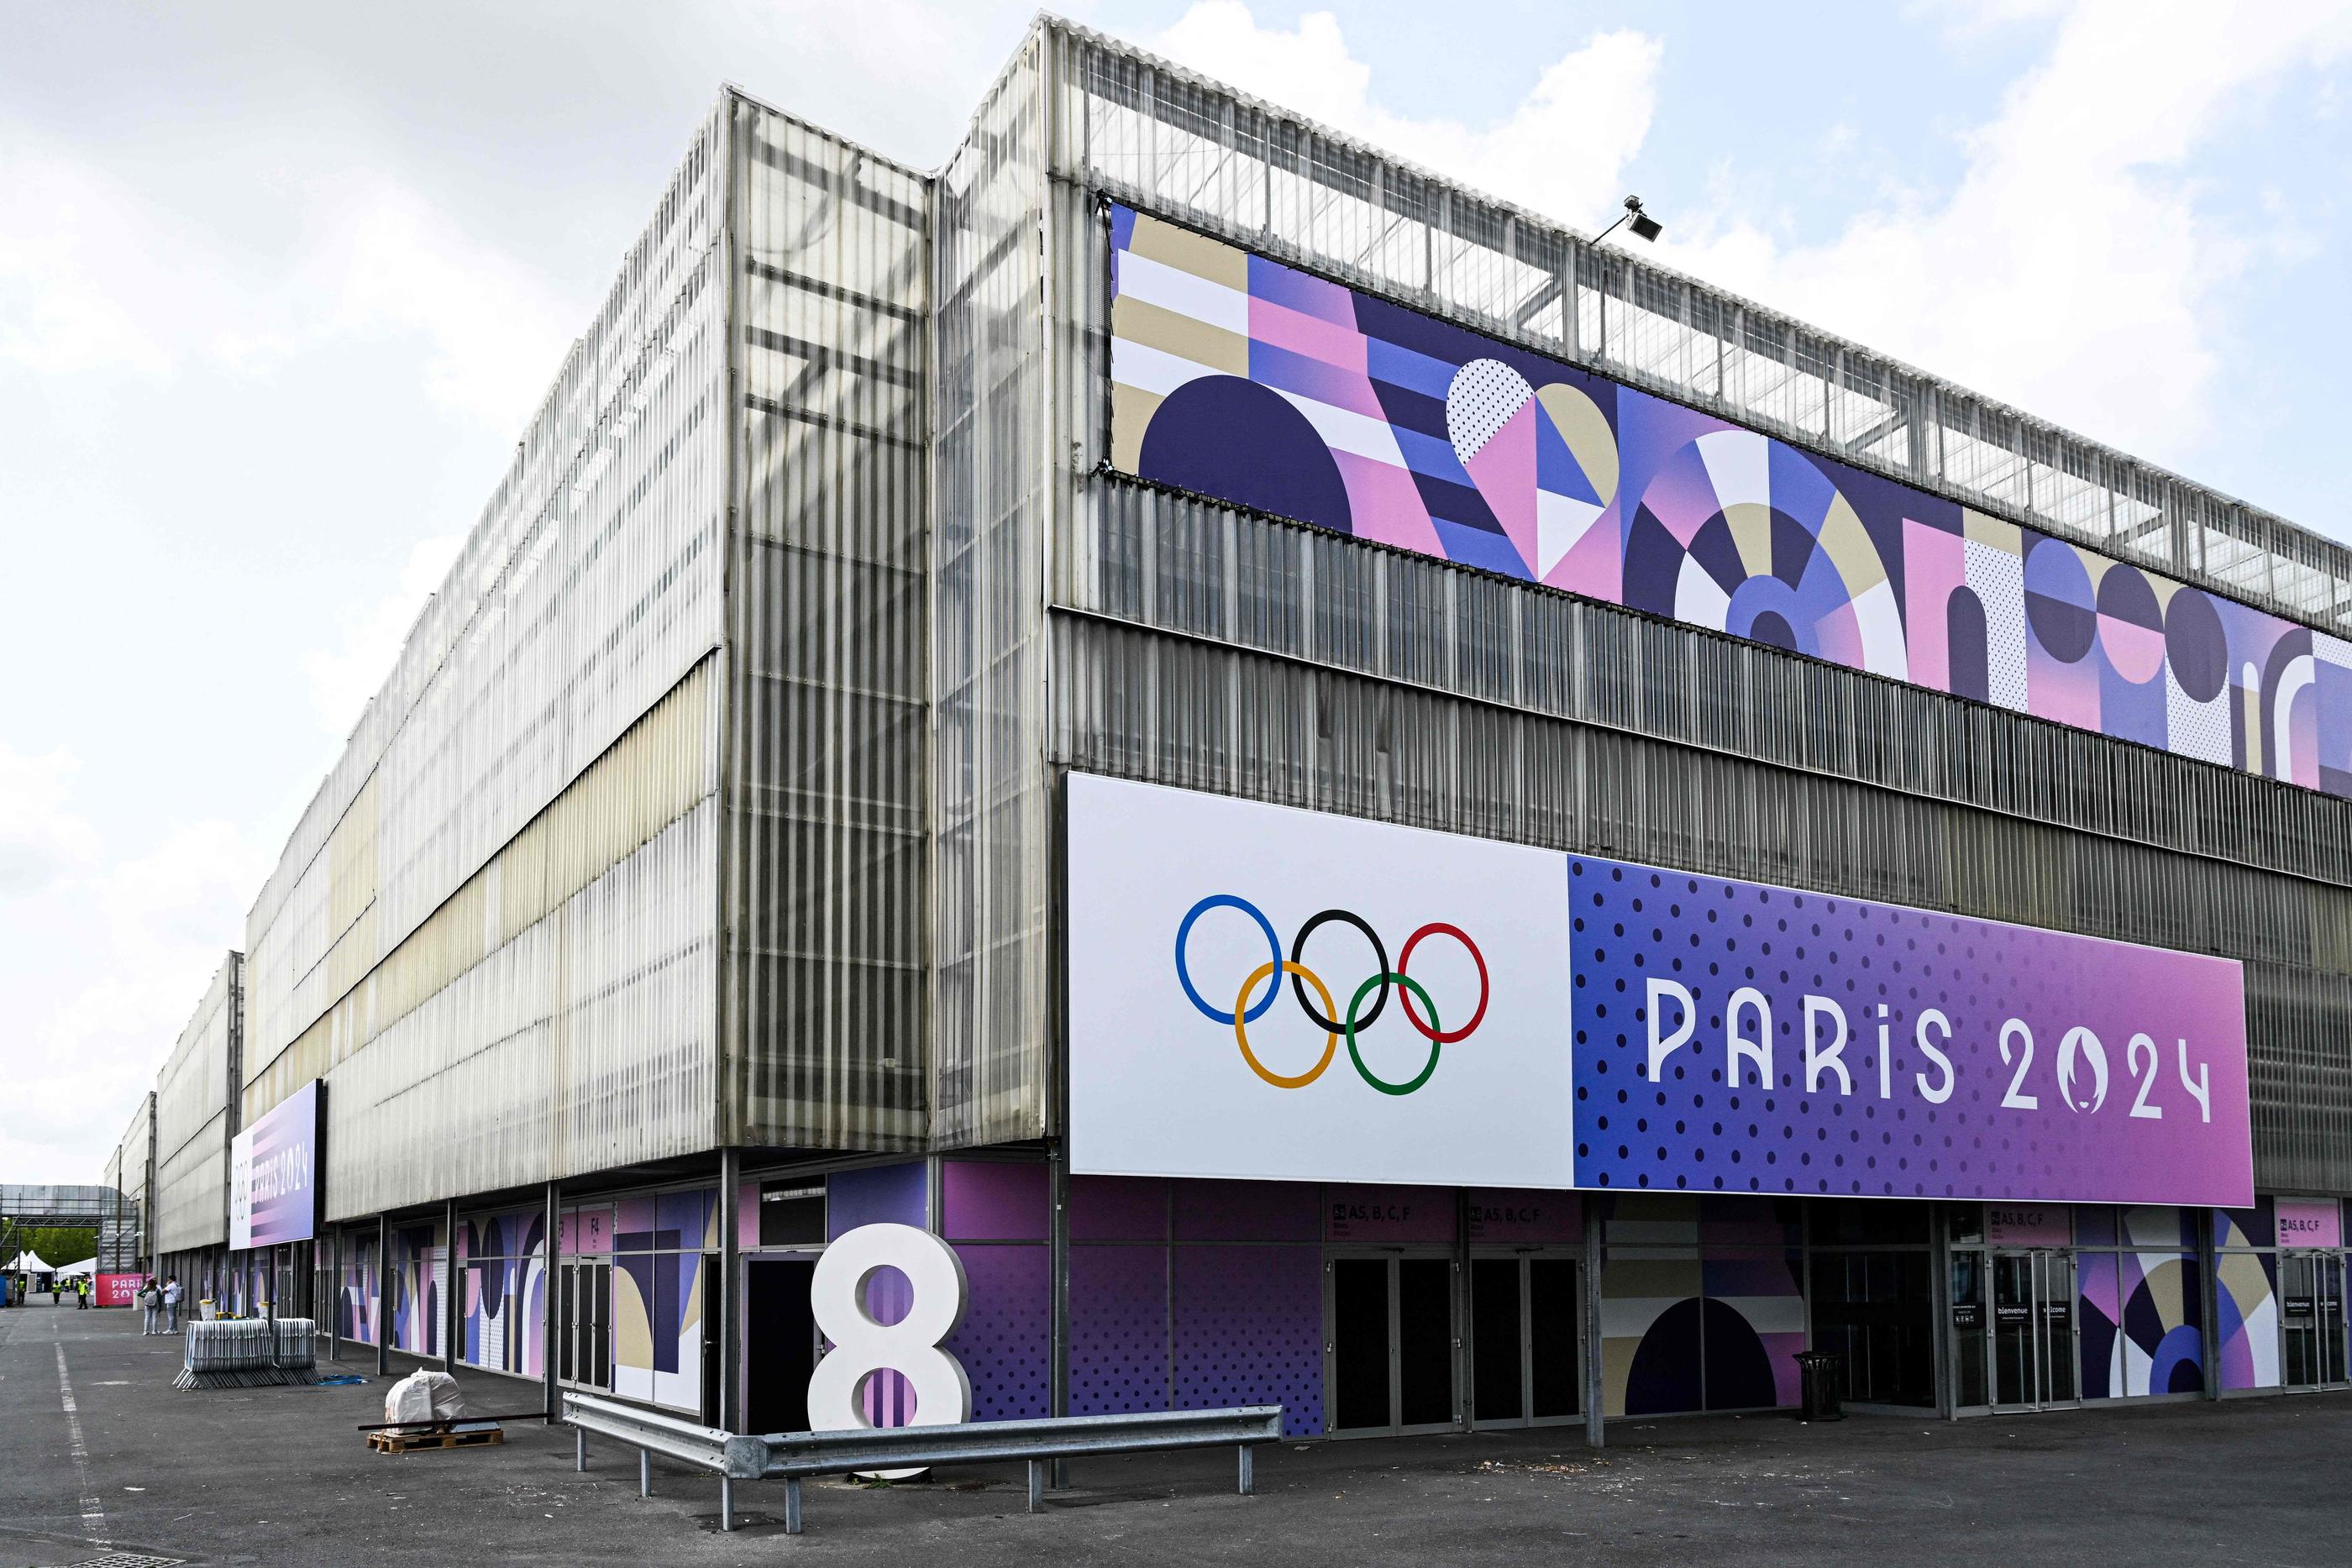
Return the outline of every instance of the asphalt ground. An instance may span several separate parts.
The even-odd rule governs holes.
[[[1880,1416],[1810,1426],[1784,1417],[1705,1417],[1612,1424],[1605,1454],[1585,1451],[1579,1429],[1290,1445],[1259,1449],[1256,1497],[1234,1496],[1231,1450],[1087,1460],[1041,1516],[1028,1516],[1017,1468],[963,1469],[898,1487],[813,1482],[805,1490],[805,1535],[782,1535],[781,1482],[739,1486],[739,1531],[717,1532],[717,1480],[656,1460],[653,1499],[636,1498],[635,1451],[592,1441],[590,1469],[575,1474],[569,1430],[509,1421],[504,1447],[391,1457],[369,1451],[356,1427],[382,1409],[372,1350],[350,1355],[364,1386],[175,1391],[178,1341],[141,1336],[135,1312],[42,1307],[0,1312],[0,1565],[177,1560],[206,1563],[772,1563],[783,1559],[1034,1568],[1039,1563],[1519,1563],[1693,1564],[1992,1563],[2321,1565],[2352,1561],[2352,1394],[2180,1403],[1950,1422]],[[466,1372],[458,1376],[473,1409],[503,1412],[536,1404],[537,1384]]]

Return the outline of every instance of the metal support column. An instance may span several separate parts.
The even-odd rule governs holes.
[[[741,1291],[740,1257],[740,1155],[730,1145],[720,1151],[719,1206],[719,1360],[718,1427],[731,1434],[740,1428],[741,1334]]]
[[[329,1300],[325,1306],[331,1318],[331,1360],[341,1362],[341,1297],[342,1275],[341,1231],[339,1228],[332,1231],[330,1240],[330,1281]]]
[[[389,1271],[388,1223],[384,1216],[379,1213],[376,1260],[377,1269],[373,1314],[378,1375],[382,1375],[389,1374],[389,1314],[384,1312],[383,1304],[384,1290]]]
[[[1953,1307],[1949,1210],[1939,1204],[1931,1215],[1931,1309],[1933,1315],[1930,1339],[1934,1366],[1934,1388],[1937,1413],[1946,1420],[1957,1420],[1956,1345],[1952,1322]]]
[[[561,1308],[562,1261],[560,1184],[551,1181],[546,1185],[542,1249],[544,1258],[542,1377],[546,1425],[557,1424],[560,1414],[558,1371],[560,1361],[560,1336],[564,1328]]]
[[[443,1257],[444,1290],[440,1328],[442,1333],[444,1370],[454,1376],[457,1366],[460,1321],[459,1303],[463,1294],[458,1273],[458,1240],[457,1206],[453,1198],[445,1201]]]
[[[2195,1218],[2200,1293],[2201,1321],[2200,1330],[2203,1396],[2210,1402],[2221,1396],[2221,1344],[2214,1214],[2210,1207],[2199,1207],[2189,1211]]]
[[[1598,1449],[1604,1446],[1601,1284],[1603,1256],[1603,1200],[1596,1194],[1583,1195],[1581,1220],[1584,1244],[1583,1291],[1586,1440],[1589,1447]]]
[[[1052,1146],[1049,1167],[1050,1212],[1050,1414],[1056,1417],[1068,1416],[1069,1359],[1069,1238],[1066,1142],[1057,1137]],[[1050,1462],[1049,1484],[1057,1490],[1068,1487],[1068,1460],[1058,1457]]]
[[[1465,1433],[1473,1430],[1475,1414],[1471,1357],[1475,1348],[1471,1344],[1472,1302],[1469,1203],[1467,1188],[1455,1189],[1455,1240],[1453,1258],[1453,1282],[1456,1329],[1452,1344],[1454,1378],[1456,1394],[1456,1428]],[[1244,1448],[1244,1463],[1246,1467],[1248,1449]]]

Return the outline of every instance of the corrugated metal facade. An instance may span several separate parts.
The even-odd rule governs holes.
[[[2265,1187],[2352,1188],[2352,803],[1322,532],[1149,489],[1105,473],[1108,235],[1097,196],[1134,200],[1258,250],[1282,255],[1839,455],[2249,594],[2265,593],[2198,530],[2138,522],[2109,531],[2121,495],[2084,490],[2084,473],[2123,474],[2127,461],[2012,421],[2002,429],[2056,465],[1948,458],[1992,413],[1962,393],[1909,378],[1895,406],[1853,407],[1856,381],[1893,386],[1895,369],[1816,340],[1811,384],[1788,351],[1801,331],[1723,299],[1746,349],[1701,377],[1686,325],[1668,354],[1659,319],[1626,324],[1626,298],[1671,298],[1687,319],[1704,292],[1486,204],[1141,57],[1054,27],[1064,98],[1055,204],[1057,242],[1071,257],[1063,320],[1082,398],[1059,409],[1055,450],[1071,452],[1076,499],[1055,537],[1055,759],[1060,766],[2207,952],[2246,961],[2259,1180]],[[2179,518],[2214,500],[2144,472],[2128,479]],[[2276,570],[2332,549],[2280,525]],[[1866,424],[1908,435],[1842,445],[1839,432]],[[2299,597],[2270,593],[2275,605],[2311,620]]]
[[[156,1186],[152,1208],[152,1237],[159,1254],[224,1244],[227,1239],[227,1153],[236,1128],[231,1108],[233,1087],[241,1083],[238,1055],[242,1031],[242,956],[229,952],[161,1071],[155,1099]]]
[[[710,1146],[715,1138],[718,682],[708,674],[720,639],[725,411],[724,118],[704,125],[593,323],[572,351],[501,485],[285,852],[248,920],[247,1120],[314,1076],[329,1080],[326,1200],[335,1217]]]
[[[928,1136],[928,602],[927,587],[930,190],[929,180],[743,98],[731,100],[736,375],[734,511],[728,609],[725,1083],[730,1141],[804,1147],[920,1148]]]

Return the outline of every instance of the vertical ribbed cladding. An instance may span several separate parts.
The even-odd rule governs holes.
[[[333,1218],[709,1148],[717,1139],[717,681],[726,444],[722,117],[706,121],[520,442],[511,466],[284,853],[248,920],[244,1116],[249,1122],[312,1077],[330,1080],[324,1201]]]
[[[151,1207],[151,1182],[156,1096],[152,1091],[140,1094],[131,1117],[110,1163],[110,1182],[121,1196],[116,1216],[118,1271],[128,1269],[149,1251],[146,1239]]]
[[[232,1133],[231,1095],[241,1086],[235,1082],[235,1051],[242,955],[229,951],[160,1071],[155,1097],[156,1174],[152,1212],[157,1251],[169,1252],[222,1244],[227,1240],[226,1207],[227,1148]]]
[[[1046,53],[1053,31],[1035,29],[976,114],[970,135],[937,180],[936,528],[933,539],[938,861],[935,947],[938,1018],[932,1132],[948,1147],[1035,1136],[1045,1129],[1049,1073],[1048,918],[1052,862],[1045,765],[1045,544],[1051,470],[1061,455],[1050,450],[1045,298]]]
[[[728,589],[723,1122],[731,1143],[890,1151],[923,1147],[928,1137],[929,701],[929,363],[930,181],[740,96],[730,94],[735,396],[734,509]]]

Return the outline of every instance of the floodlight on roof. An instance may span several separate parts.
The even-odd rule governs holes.
[[[1629,226],[1635,236],[1646,242],[1654,241],[1662,232],[1663,225],[1645,212],[1641,198],[1629,194],[1623,201],[1624,212],[1621,216],[1593,237],[1596,244],[1621,226]]]

